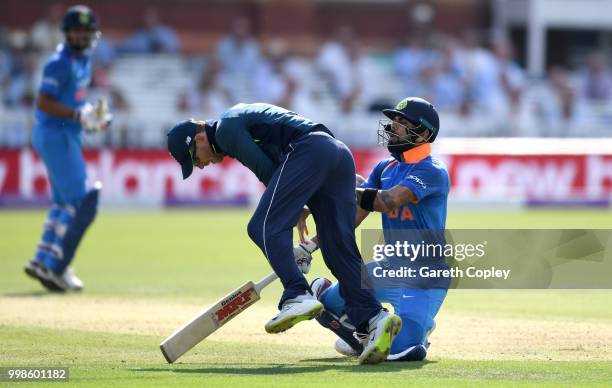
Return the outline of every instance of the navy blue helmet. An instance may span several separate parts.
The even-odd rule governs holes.
[[[408,97],[399,102],[394,109],[384,109],[383,112],[390,120],[379,120],[378,139],[379,145],[385,146],[393,154],[398,153],[402,153],[426,142],[430,143],[434,141],[439,131],[439,117],[433,105],[424,99],[416,97]],[[407,120],[411,125],[410,127],[401,123],[397,118]],[[428,132],[426,138],[424,135]]]
[[[71,7],[65,12],[62,23],[62,30],[66,32],[71,29],[75,29],[79,28],[86,29],[92,31],[98,31],[98,27],[97,20],[95,16],[89,7],[82,5],[76,5]]]
[[[422,132],[427,129],[432,133],[428,139],[429,143],[434,141],[439,131],[439,117],[437,112],[432,104],[426,100],[418,97],[408,97],[399,102],[394,109],[384,109],[383,112],[388,118],[392,120],[397,116],[403,117],[417,127],[412,130],[415,130],[420,127]]]

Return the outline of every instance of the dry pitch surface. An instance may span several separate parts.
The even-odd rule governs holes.
[[[485,316],[469,312],[447,311],[442,310],[437,320],[437,329],[430,338],[433,344],[429,354],[432,359],[447,358],[469,360],[550,360],[561,361],[612,360],[612,322],[543,316],[507,316],[495,317],[490,313]],[[0,299],[0,324],[11,326],[155,336],[166,336],[201,310],[203,305],[184,302],[154,301],[138,299],[98,298],[82,296],[21,297],[4,297]],[[274,306],[269,303],[263,302],[254,306],[209,338],[214,341],[263,345],[274,344],[304,347],[306,354],[315,355],[315,351],[308,348],[332,347],[334,340],[333,333],[318,327],[314,322],[303,323],[283,335],[268,335],[263,329],[263,325],[274,313]],[[475,292],[462,292],[458,297],[449,297],[449,303],[474,296]],[[543,299],[553,301],[558,299],[558,295],[530,292]],[[612,293],[597,293],[589,294],[600,299],[612,297]],[[582,299],[580,293],[564,292],[572,300]],[[504,293],[504,298],[511,299],[520,292]],[[196,350],[205,351],[207,345],[205,341]],[[187,362],[194,360],[187,355],[183,360]],[[274,299],[269,295],[268,300]]]

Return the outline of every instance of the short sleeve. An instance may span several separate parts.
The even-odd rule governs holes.
[[[411,190],[416,197],[418,202],[429,196],[447,193],[449,189],[448,186],[449,185],[448,176],[445,170],[437,168],[431,165],[419,165],[406,174],[399,184]]]
[[[373,169],[368,177],[368,179],[361,184],[360,187],[363,188],[381,189],[381,176],[383,171],[385,167],[389,164],[390,160],[383,160],[376,165]]]
[[[44,66],[43,75],[39,92],[56,98],[59,96],[64,86],[69,78],[69,66],[65,62],[58,59],[51,61]]]

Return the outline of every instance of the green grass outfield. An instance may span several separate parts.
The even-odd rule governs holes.
[[[451,291],[439,315],[428,361],[419,363],[387,363],[376,366],[358,366],[356,360],[339,357],[333,350],[333,336],[313,322],[302,323],[284,335],[266,335],[262,326],[274,313],[280,289],[278,282],[264,290],[262,300],[195,348],[174,365],[166,364],[158,349],[159,342],[197,312],[246,281],[259,279],[271,271],[263,256],[245,235],[249,210],[190,210],[150,212],[102,211],[82,245],[74,266],[87,287],[82,294],[50,295],[23,274],[22,268],[37,243],[45,213],[41,211],[0,211],[0,366],[58,366],[70,368],[70,383],[82,386],[269,386],[314,387],[439,385],[450,386],[515,386],[535,384],[545,386],[608,386],[612,380],[612,291],[604,290]],[[518,212],[472,211],[450,212],[447,225],[452,228],[612,228],[612,211],[563,210]],[[318,253],[309,278],[328,274]],[[365,227],[376,228],[380,220],[371,216]]]

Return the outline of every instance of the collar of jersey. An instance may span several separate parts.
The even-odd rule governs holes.
[[[417,163],[429,156],[430,156],[431,152],[431,143],[425,143],[406,151],[402,154],[404,163],[410,163],[412,164]]]

